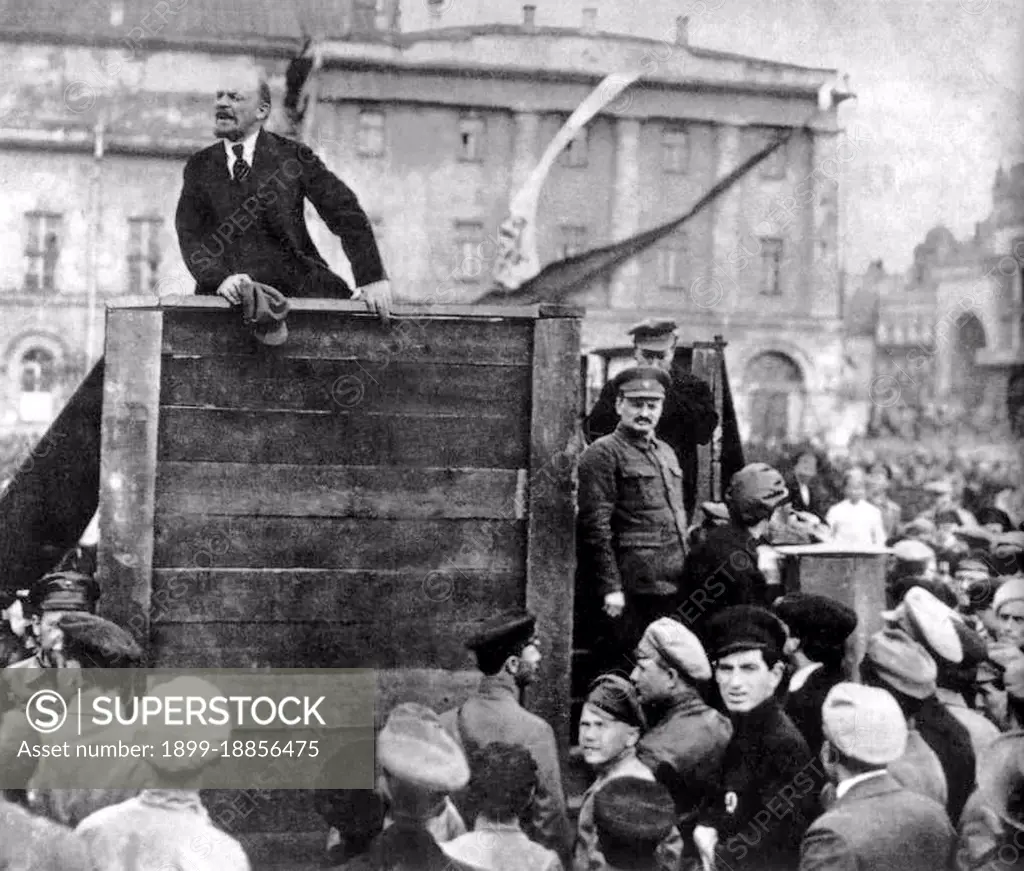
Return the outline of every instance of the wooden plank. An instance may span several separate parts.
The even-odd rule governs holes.
[[[415,318],[508,319],[531,320],[541,317],[582,316],[586,309],[578,306],[539,304],[514,306],[486,305],[462,305],[418,302],[391,306],[392,322]],[[229,305],[217,296],[201,296],[190,294],[163,295],[157,302],[150,296],[127,297],[109,304],[112,307],[157,308],[165,310],[229,310]],[[338,313],[347,315],[354,320],[377,320],[377,316],[368,312],[365,303],[353,300],[310,298],[292,298],[292,312]],[[555,310],[552,315],[547,309]]]
[[[315,666],[326,668],[390,668],[411,667],[468,670],[473,666],[470,655],[463,647],[463,640],[482,625],[482,621],[431,626],[418,617],[383,626],[376,622],[342,625],[328,622],[247,624],[224,622],[155,624],[152,628],[155,667],[202,668],[241,668],[252,667],[297,668]]]
[[[415,618],[436,625],[485,619],[496,611],[522,605],[523,574],[476,569],[442,569],[430,571],[412,567],[395,571],[346,571],[315,569],[226,569],[210,570],[194,569],[158,569],[153,572],[152,624],[218,621],[256,623],[289,621],[310,622],[321,620],[339,624],[377,622],[386,627],[394,620]]]
[[[260,412],[166,407],[160,411],[160,461],[283,463],[323,465],[385,465],[433,467],[518,469],[527,465],[527,421],[442,417],[392,416],[368,414],[322,414],[314,412]]]
[[[130,631],[145,648],[148,643],[152,561],[154,540],[153,527],[161,361],[162,317],[159,311],[129,310],[107,312],[106,343],[100,483],[100,538],[97,563],[103,589],[98,612]]]
[[[529,696],[529,706],[550,723],[565,750],[568,746],[570,723],[570,682],[575,561],[575,467],[580,444],[578,411],[581,385],[578,375],[581,323],[575,319],[543,319],[535,324],[534,346],[527,559],[526,566],[526,605],[536,616],[545,644],[542,679],[535,684]]]
[[[340,412],[358,409],[391,414],[448,414],[522,419],[529,413],[529,370],[522,366],[476,366],[449,364],[392,362],[386,367],[368,365],[366,361],[282,358],[260,354],[204,357],[168,357],[163,364],[161,404],[166,405],[226,408],[310,410]]]
[[[339,519],[335,518],[251,518],[180,516],[167,520],[156,518],[153,566],[160,568],[353,568],[395,570],[416,567],[426,573],[437,569],[474,568],[498,572],[522,571],[525,551],[525,523],[520,521]]]
[[[699,506],[706,501],[719,501],[722,493],[720,477],[720,449],[722,426],[722,373],[724,365],[724,354],[721,346],[715,343],[694,343],[691,366],[691,374],[705,381],[712,392],[719,421],[710,443],[697,446],[697,477],[695,507]]]
[[[333,358],[363,361],[370,372],[386,368],[394,362],[513,366],[526,365],[530,352],[532,321],[503,319],[487,320],[450,320],[428,317],[393,320],[389,326],[374,318],[359,318],[343,314],[300,312],[290,314],[287,320],[289,335],[284,345],[273,348],[258,344],[244,326],[236,310],[168,310],[165,314],[163,353],[172,355],[199,356],[237,354],[282,358]]]
[[[253,465],[242,463],[201,463],[163,462],[157,466],[156,511],[161,518],[183,514],[263,516],[311,516],[422,519],[459,518],[513,519],[523,504],[518,496],[518,472],[511,470],[477,469],[429,469],[380,466],[304,466],[291,464]]]

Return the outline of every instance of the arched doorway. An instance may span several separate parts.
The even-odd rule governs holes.
[[[780,440],[797,437],[802,417],[805,389],[803,374],[795,362],[787,355],[777,352],[767,352],[756,355],[747,365],[744,372],[744,384],[748,397],[748,412],[750,438],[757,441]]]
[[[950,376],[950,396],[954,404],[965,411],[975,410],[983,403],[985,392],[984,386],[985,376],[984,370],[975,365],[977,351],[986,346],[985,330],[978,318],[972,314],[966,314],[958,320],[953,343]]]

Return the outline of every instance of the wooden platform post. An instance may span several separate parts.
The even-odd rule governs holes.
[[[542,679],[530,694],[529,707],[552,724],[563,750],[568,748],[571,708],[572,623],[576,553],[575,540],[576,463],[579,446],[579,391],[578,364],[582,325],[579,318],[542,316],[534,326],[531,432],[530,441],[528,536],[526,579],[526,606],[537,618],[543,645]]]
[[[148,649],[154,539],[154,521],[161,366],[162,312],[154,304],[144,308],[115,308],[107,311],[104,391],[100,475],[100,539],[97,558],[98,575],[102,580],[102,592],[98,608],[100,614],[128,629],[144,649]]]
[[[721,454],[722,425],[724,413],[724,388],[723,383],[725,343],[719,335],[711,342],[694,342],[693,347],[691,369],[693,375],[706,381],[711,389],[719,422],[709,443],[697,446],[698,464],[697,496],[695,501],[694,522],[701,520],[699,505],[705,501],[720,501],[722,497]]]

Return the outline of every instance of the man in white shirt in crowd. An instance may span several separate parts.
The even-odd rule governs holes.
[[[826,522],[832,530],[835,542],[843,545],[884,547],[886,540],[882,515],[879,509],[866,500],[866,483],[864,471],[858,467],[847,472],[844,482],[844,500],[830,508],[826,515]]]

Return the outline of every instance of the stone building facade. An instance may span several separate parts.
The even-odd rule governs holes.
[[[587,306],[584,341],[587,351],[627,345],[626,328],[644,316],[670,316],[679,321],[684,342],[724,336],[741,425],[747,435],[791,437],[828,429],[844,386],[837,238],[838,176],[858,143],[838,130],[835,112],[815,112],[817,92],[834,73],[706,50],[687,44],[685,20],[662,42],[602,33],[591,16],[579,29],[535,27],[528,6],[521,24],[397,33],[397,3],[351,1],[326,12],[312,0],[292,7],[253,4],[255,13],[225,20],[213,0],[169,1],[162,20],[141,24],[150,9],[138,0],[93,0],[89,37],[53,32],[54,16],[0,34],[5,43],[4,72],[15,85],[0,108],[0,174],[9,193],[0,214],[0,244],[9,254],[0,265],[0,432],[32,429],[58,408],[102,347],[103,301],[119,295],[188,293],[192,284],[178,255],[172,220],[185,156],[210,142],[211,84],[224,64],[260,64],[269,75],[278,113],[284,96],[286,66],[311,32],[324,39],[309,142],[359,196],[377,229],[396,296],[408,302],[472,302],[488,289],[498,230],[510,200],[565,119],[606,73],[641,66],[645,77],[596,117],[553,167],[541,194],[537,224],[542,263],[615,241],[683,213],[716,181],[782,129],[799,128],[788,144],[677,235],[573,300]],[[313,214],[310,229],[327,260],[343,274],[349,270],[338,242]],[[279,113],[270,127],[287,126]]]
[[[909,411],[930,417],[963,418],[985,427],[1022,417],[1015,426],[1024,433],[1024,299],[1020,272],[1024,266],[1024,163],[1007,170],[999,169],[993,184],[993,209],[987,220],[977,224],[973,238],[960,241],[945,226],[934,227],[914,250],[914,265],[899,286],[880,296],[876,340],[876,374],[880,395],[886,396],[884,417],[899,417]]]

